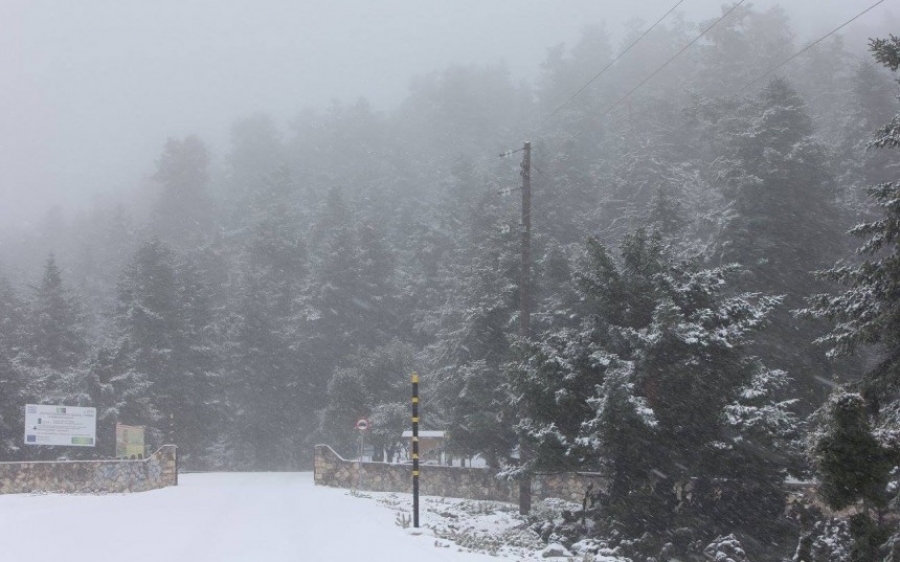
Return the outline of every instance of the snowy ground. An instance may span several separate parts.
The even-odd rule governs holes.
[[[85,495],[0,495],[0,560],[65,560],[69,562],[160,562],[342,561],[371,562],[406,560],[467,562],[544,560],[541,550],[545,547],[524,526],[513,505],[423,497],[421,509],[421,535],[406,526],[411,510],[411,495],[363,493],[314,486],[312,473],[222,473],[180,475],[180,486],[136,494]],[[536,509],[553,509],[541,503]]]

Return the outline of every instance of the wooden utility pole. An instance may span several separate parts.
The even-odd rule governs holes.
[[[519,336],[524,339],[530,337],[530,296],[531,290],[530,283],[532,258],[531,253],[531,143],[526,141],[523,147],[524,154],[521,167],[522,183],[522,215],[520,235],[521,239],[520,300]],[[519,512],[523,515],[529,515],[531,507],[531,476],[526,470],[521,473],[519,488]],[[522,466],[526,465],[531,459],[531,451],[526,438],[520,437],[519,446],[519,459]]]

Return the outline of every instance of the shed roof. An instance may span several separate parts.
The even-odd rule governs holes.
[[[418,435],[421,439],[422,437],[435,438],[446,438],[446,431],[437,431],[431,430],[423,431],[419,430]],[[412,430],[407,430],[402,433],[402,438],[412,438]]]

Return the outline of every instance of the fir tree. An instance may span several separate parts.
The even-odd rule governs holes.
[[[313,367],[317,370],[316,382],[326,382],[340,361],[359,346],[374,347],[386,344],[394,337],[402,336],[404,324],[396,315],[399,289],[396,283],[395,262],[385,243],[385,234],[376,224],[356,223],[340,192],[334,190],[329,196],[321,220],[315,227],[319,236],[319,250],[311,280],[309,304],[311,310],[306,315],[311,336],[310,349],[314,357]]]
[[[30,403],[61,404],[76,406],[91,406],[84,366],[89,350],[81,304],[63,283],[61,272],[52,253],[45,264],[41,284],[34,288],[28,314],[26,342],[28,351],[22,355],[26,374],[26,390]],[[64,454],[78,457],[89,454],[88,450],[68,450],[52,447],[29,448],[29,452],[40,458],[50,458]]]
[[[748,343],[778,299],[750,293],[727,297],[723,291],[735,268],[704,269],[672,260],[659,237],[639,231],[624,240],[620,260],[615,260],[601,244],[590,241],[575,273],[583,303],[581,328],[548,333],[535,343],[520,342],[520,358],[510,366],[511,396],[518,397],[515,406],[529,413],[518,429],[535,445],[535,469],[602,469],[612,480],[604,512],[620,521],[630,532],[663,531],[681,525],[695,525],[704,532],[721,534],[737,529],[763,532],[784,504],[779,483],[791,461],[789,445],[797,426],[784,403],[775,402],[771,395],[774,385],[783,384],[783,372],[766,370],[748,351]]]
[[[365,437],[366,442],[374,447],[374,460],[382,460],[386,457],[389,462],[397,456],[400,443],[400,436],[408,423],[409,404],[407,396],[409,392],[409,375],[414,369],[414,349],[407,344],[396,340],[386,345],[370,349],[362,348],[347,360],[348,367],[337,369],[328,387],[327,405],[322,412],[322,430],[344,454],[355,456],[358,431],[354,429],[356,421],[361,418],[370,420],[370,428]]]
[[[55,257],[51,254],[45,263],[44,272],[41,283],[34,291],[30,314],[29,351],[32,363],[38,367],[44,367],[60,372],[72,369],[78,365],[85,357],[87,346],[81,314],[80,306],[63,284],[61,272],[55,261]]]
[[[788,311],[800,306],[804,297],[825,287],[812,273],[824,266],[839,247],[838,214],[835,202],[834,179],[829,170],[827,152],[813,137],[814,127],[801,98],[787,82],[777,78],[768,84],[746,118],[729,126],[737,126],[730,134],[732,140],[727,149],[729,155],[719,163],[725,167],[720,176],[724,194],[733,204],[734,216],[724,233],[726,241],[724,259],[743,265],[748,273],[740,287],[784,296],[784,307],[775,311],[757,352],[768,357],[787,370],[800,394],[804,408],[810,412],[825,398],[827,387],[817,382],[823,377],[828,379],[833,366],[808,343],[827,329],[821,322],[797,323]]]
[[[297,318],[302,315],[303,292],[307,284],[307,251],[300,229],[301,221],[292,201],[297,186],[286,167],[281,166],[250,186],[240,232],[243,236],[236,238],[239,273],[237,280],[238,296],[234,304],[228,335],[229,360],[225,366],[226,399],[228,406],[227,430],[219,447],[219,462],[229,467],[263,469],[295,468],[309,463],[307,436],[313,433],[317,421],[314,414],[316,403],[324,394],[324,388],[315,381],[316,369],[309,361],[308,337]]]
[[[881,213],[876,220],[859,224],[849,231],[851,235],[865,240],[858,250],[859,264],[839,264],[818,274],[822,277],[847,288],[837,295],[822,293],[808,299],[809,307],[800,311],[799,315],[827,319],[833,322],[833,330],[817,340],[828,347],[830,357],[851,355],[872,346],[879,354],[878,364],[865,375],[863,386],[873,412],[894,400],[900,379],[900,280],[900,190],[896,182],[886,182],[869,188],[869,195]],[[878,149],[900,147],[900,113],[890,123],[879,130],[871,144]],[[875,40],[871,45],[877,61],[896,71],[896,54],[900,41],[892,36],[891,40]]]
[[[25,305],[17,296],[8,280],[0,275],[0,386],[3,390],[0,394],[0,459],[7,461],[16,460],[20,455],[20,439],[13,436],[19,436],[24,423],[24,406],[28,399],[26,395],[25,372],[20,362],[24,346],[24,329]]]
[[[155,208],[153,218],[153,230],[156,235],[180,247],[195,247],[204,241],[212,224],[211,201],[206,191],[209,180],[209,154],[203,142],[197,136],[189,136],[183,139],[168,139],[157,163],[157,170],[152,178],[162,184],[162,192]]]
[[[887,503],[887,486],[893,463],[889,453],[872,434],[864,400],[859,394],[838,392],[829,403],[826,413],[828,423],[826,431],[814,444],[813,455],[821,480],[820,493],[832,509],[842,510],[860,500],[868,507],[884,508]]]
[[[446,301],[437,312],[436,341],[427,351],[436,383],[435,389],[450,432],[449,446],[455,454],[466,458],[482,453],[491,466],[497,466],[512,455],[514,440],[501,371],[502,365],[509,357],[509,336],[516,331],[515,316],[518,306],[517,279],[520,259],[514,248],[515,237],[497,230],[499,219],[497,207],[488,202],[472,216],[464,247],[475,248],[467,253],[461,249],[460,261],[453,270],[456,276],[451,285]]]
[[[814,443],[813,456],[823,483],[821,493],[830,504],[839,509],[861,499],[867,507],[883,507],[887,500],[888,475],[898,464],[897,438],[900,433],[900,268],[900,190],[896,182],[884,182],[869,189],[869,194],[880,212],[876,219],[856,226],[849,233],[865,240],[857,251],[860,260],[854,264],[839,264],[818,274],[844,287],[844,291],[835,295],[823,293],[808,298],[808,308],[799,311],[799,315],[830,320],[833,324],[832,331],[816,340],[828,346],[830,356],[838,357],[874,351],[875,364],[856,386],[862,393],[838,392],[824,415],[825,432]],[[887,537],[888,528],[883,520],[871,521],[867,509],[850,522],[850,531],[854,538],[854,559],[867,560]],[[892,36],[889,40],[872,40],[871,47],[877,61],[895,72],[898,68],[900,40]],[[900,145],[900,114],[880,129],[870,144],[877,148],[895,148]]]
[[[162,438],[175,439],[188,462],[195,462],[214,441],[214,409],[211,400],[213,379],[216,375],[215,358],[208,328],[212,319],[205,285],[196,272],[186,265],[177,263],[174,252],[157,239],[140,246],[119,282],[115,319],[119,333],[117,383],[129,382],[135,387],[123,389],[143,395],[145,385],[149,385],[150,404],[135,404],[135,408],[141,415],[154,417],[140,419],[138,424],[155,427],[154,442]]]

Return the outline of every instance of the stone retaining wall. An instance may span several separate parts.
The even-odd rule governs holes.
[[[177,485],[177,450],[175,445],[166,445],[144,460],[50,461],[0,463],[0,494],[49,492],[70,493],[108,493],[139,492]]]
[[[315,449],[314,478],[316,485],[371,491],[412,493],[412,465],[349,461],[342,458],[327,445],[317,445]],[[499,478],[489,469],[425,465],[420,468],[420,493],[424,495],[510,502],[518,502],[518,482]],[[555,474],[535,474],[532,480],[533,499],[558,498],[581,503],[588,485],[592,485],[595,490],[607,488],[608,480],[601,475],[594,473],[559,473]],[[363,474],[360,480],[360,468]]]

